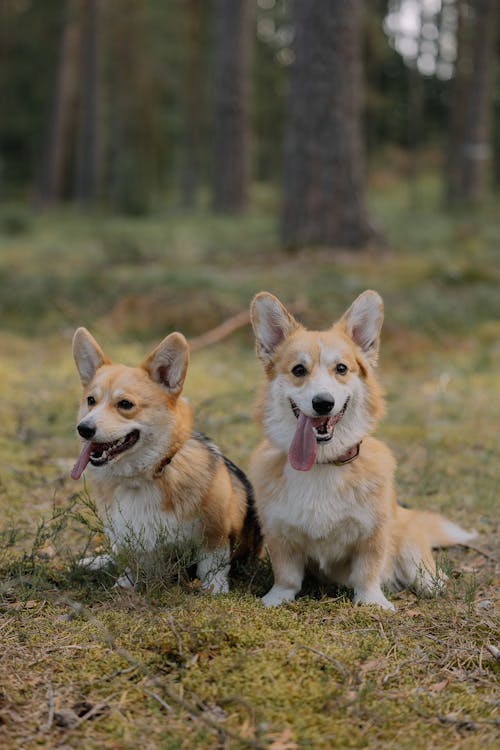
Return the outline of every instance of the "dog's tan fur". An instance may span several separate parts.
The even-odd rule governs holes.
[[[465,542],[473,536],[437,514],[406,509],[397,504],[394,480],[395,461],[388,447],[370,434],[384,411],[383,396],[375,374],[383,312],[382,299],[374,292],[364,292],[333,327],[326,331],[309,331],[299,324],[273,295],[261,292],[252,303],[252,321],[256,336],[257,353],[264,365],[266,381],[258,406],[258,416],[267,437],[252,456],[250,474],[256,494],[256,507],[273,567],[275,583],[263,602],[271,606],[293,599],[300,590],[306,565],[313,562],[330,579],[354,589],[354,601],[394,609],[380,589],[384,583],[391,588],[412,587],[422,594],[431,594],[443,585],[444,576],[437,569],[430,548]],[[333,428],[324,417],[324,430],[333,432],[324,442],[318,443],[314,463],[297,470],[291,465],[298,413],[305,424],[315,424],[319,421],[310,402],[317,390],[331,395]],[[335,464],[349,449],[359,444],[359,455],[351,463]],[[296,376],[292,371],[297,364],[305,365],[306,373]]]
[[[217,592],[226,591],[230,543],[240,542],[251,499],[251,488],[243,474],[226,459],[214,445],[203,436],[193,432],[193,416],[189,404],[181,395],[189,358],[187,343],[181,333],[170,334],[137,368],[111,363],[87,329],[81,328],[75,332],[73,347],[75,360],[82,381],[83,391],[78,419],[79,431],[95,429],[95,434],[82,441],[83,451],[74,471],[74,478],[78,478],[89,461],[89,474],[95,490],[97,507],[116,548],[135,535],[145,548],[152,548],[160,535],[174,541],[198,541],[202,551],[198,571],[204,586]],[[139,432],[138,441],[103,465],[92,465],[91,446],[95,446],[93,456],[102,444],[114,442],[135,430]]]

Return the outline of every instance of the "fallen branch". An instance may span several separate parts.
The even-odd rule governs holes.
[[[189,344],[191,352],[195,352],[208,346],[218,343],[237,330],[242,328],[250,323],[250,311],[247,309],[239,312],[227,319],[222,323],[214,328],[190,340]],[[307,306],[306,298],[299,298],[295,303],[289,306],[289,310],[294,314],[299,314],[305,310]]]
[[[216,327],[190,340],[189,344],[191,352],[195,352],[201,349],[219,342],[237,330],[247,325],[250,321],[250,314],[249,310],[242,310]]]

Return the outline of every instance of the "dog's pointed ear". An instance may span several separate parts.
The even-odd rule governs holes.
[[[384,315],[384,307],[382,298],[376,291],[368,290],[359,295],[340,320],[349,336],[360,348],[370,363],[376,366],[378,355],[381,329]]]
[[[299,328],[299,324],[275,296],[267,292],[261,292],[254,297],[251,306],[251,321],[255,333],[257,354],[264,364],[268,364],[272,358],[278,346],[295,330]]]
[[[188,344],[184,336],[181,333],[175,332],[168,335],[148,357],[141,366],[148,372],[152,380],[164,387],[173,395],[179,395],[182,389],[186,375],[189,359],[189,349]]]
[[[85,387],[92,381],[98,368],[106,364],[110,364],[110,360],[106,356],[97,342],[85,327],[79,327],[76,331],[73,337],[73,355],[80,377],[82,383]]]

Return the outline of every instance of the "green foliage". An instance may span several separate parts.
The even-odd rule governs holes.
[[[0,210],[0,233],[10,236],[22,235],[28,232],[31,228],[33,217],[31,212],[25,205],[18,203],[4,205]]]

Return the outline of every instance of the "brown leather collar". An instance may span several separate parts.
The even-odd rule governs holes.
[[[170,464],[177,451],[174,451],[174,453],[166,455],[158,464],[155,468],[153,474],[153,478],[159,478],[161,475],[165,467]]]
[[[156,466],[153,472],[153,478],[155,479],[160,477],[163,471],[172,461],[175,456],[182,448],[186,441],[195,436],[198,433],[192,433],[184,440],[177,440],[172,443],[170,452],[165,455]]]
[[[353,446],[346,451],[335,459],[330,461],[318,462],[321,465],[328,465],[332,464],[336,466],[342,466],[355,460],[359,456],[361,443],[361,440],[359,443]]]
[[[353,446],[335,460],[333,462],[334,465],[339,466],[349,463],[355,460],[359,456],[360,450],[361,442]]]

